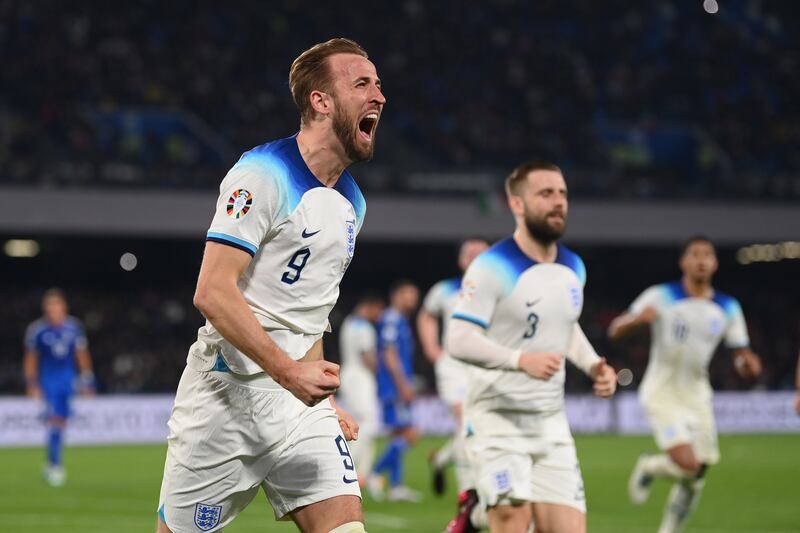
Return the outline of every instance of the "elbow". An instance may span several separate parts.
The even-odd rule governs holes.
[[[207,318],[213,313],[213,298],[210,290],[206,286],[198,285],[193,298],[193,306]]]

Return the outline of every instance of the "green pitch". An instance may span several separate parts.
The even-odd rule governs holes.
[[[65,455],[68,477],[67,485],[58,489],[46,486],[39,474],[44,451],[37,449],[0,450],[0,530],[12,532],[106,533],[149,532],[154,531],[155,513],[165,451],[164,446],[138,446],[134,447],[78,447],[67,449]],[[800,435],[772,436],[722,436],[722,463],[710,470],[706,487],[698,510],[690,522],[688,532],[704,533],[749,532],[769,533],[800,532]],[[647,504],[637,508],[628,503],[626,493],[627,477],[635,459],[643,451],[655,451],[650,438],[607,436],[578,437],[577,444],[585,479],[589,510],[589,532],[654,532],[657,528],[667,490],[667,483],[657,483]],[[407,465],[409,485],[427,492],[426,500],[419,504],[364,503],[370,533],[403,531],[439,533],[455,510],[453,492],[440,499],[430,495],[426,456],[441,440],[428,439],[422,441],[410,454]],[[259,495],[250,506],[226,531],[236,533],[296,530],[291,524],[277,524],[263,495]]]

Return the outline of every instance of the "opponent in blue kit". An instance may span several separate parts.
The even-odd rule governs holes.
[[[302,531],[365,532],[356,469],[346,441],[357,437],[358,426],[350,416],[337,408],[331,397],[340,385],[338,365],[323,360],[322,335],[331,328],[327,318],[339,295],[339,284],[352,258],[365,213],[365,200],[346,166],[372,158],[376,128],[385,102],[376,70],[361,47],[348,39],[333,39],[304,51],[292,64],[288,82],[302,118],[299,134],[262,145],[244,154],[222,181],[193,301],[208,321],[189,350],[186,368],[180,380],[169,426],[168,448],[158,512],[158,532],[220,531],[240,513],[262,488],[279,519],[292,519]]]
[[[48,430],[47,445],[47,466],[44,472],[46,480],[53,486],[63,485],[67,477],[62,462],[63,436],[67,420],[70,415],[70,401],[77,387],[85,394],[93,394],[95,385],[87,339],[83,327],[77,319],[68,315],[68,305],[63,292],[58,289],[51,289],[45,292],[42,301],[43,317],[28,326],[25,337],[25,351],[23,365],[26,382],[26,392],[29,397],[43,399],[46,405],[46,421]]]
[[[377,371],[378,393],[382,405],[384,425],[392,431],[392,436],[382,456],[378,460],[373,468],[374,474],[368,480],[368,487],[372,496],[378,499],[382,498],[378,474],[386,470],[389,475],[388,499],[392,501],[417,501],[421,499],[420,494],[403,485],[403,457],[408,448],[418,440],[418,435],[412,424],[411,415],[411,403],[414,398],[414,391],[412,386],[413,372],[413,359],[415,344],[410,318],[419,304],[419,291],[411,281],[403,280],[394,283],[390,290],[390,306],[384,312],[377,325],[378,335],[378,350]]]

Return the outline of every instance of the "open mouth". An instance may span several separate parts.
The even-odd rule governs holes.
[[[375,129],[378,122],[378,114],[375,112],[371,112],[363,117],[358,124],[359,136],[368,142],[371,142],[374,136]]]

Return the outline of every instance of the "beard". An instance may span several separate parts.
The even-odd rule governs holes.
[[[537,241],[543,244],[548,245],[558,240],[564,233],[566,229],[566,215],[564,215],[564,223],[560,226],[556,226],[548,222],[548,217],[556,212],[545,213],[543,216],[537,217],[526,209],[524,215],[524,221],[527,229],[531,236]]]
[[[343,147],[347,156],[353,163],[372,160],[374,149],[374,131],[373,137],[367,148],[361,148],[357,142],[358,131],[358,125],[355,120],[347,116],[343,110],[341,105],[337,102],[336,111],[333,118],[333,130],[337,138]]]

